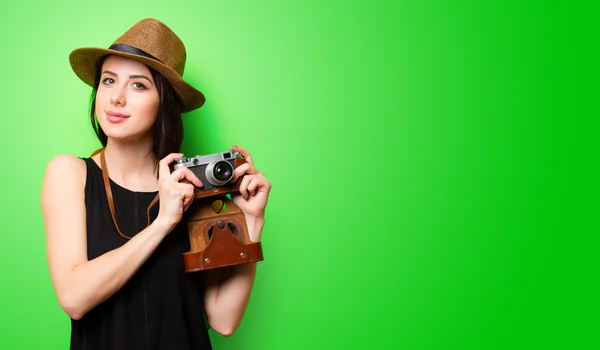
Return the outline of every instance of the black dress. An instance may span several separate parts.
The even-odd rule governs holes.
[[[71,320],[71,350],[109,349],[144,350],[157,349],[182,350],[211,348],[200,292],[199,273],[186,273],[182,255],[190,249],[189,240],[185,227],[181,224],[170,233],[150,257],[123,287],[105,301],[91,310],[79,320]],[[92,158],[81,158],[88,164],[85,189],[85,201],[87,216],[87,250],[89,260],[93,259],[124,244],[129,241],[119,235],[114,226],[109,209],[100,166]],[[111,188],[113,195],[117,222],[122,233],[130,237],[147,227],[147,209],[157,192],[134,192],[119,186],[111,180]],[[155,218],[158,213],[158,203],[151,211],[151,220]]]

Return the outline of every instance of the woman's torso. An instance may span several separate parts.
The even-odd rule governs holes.
[[[167,236],[150,257],[122,288],[79,320],[72,320],[71,349],[126,349],[130,350],[165,349],[210,349],[210,342],[204,317],[198,273],[186,273],[182,255],[190,249],[188,236],[183,219],[181,224]],[[128,239],[121,237],[115,228],[109,209],[101,169],[92,158],[82,158],[86,163],[87,172],[85,190],[85,201],[87,217],[87,251],[89,261],[126,243]],[[117,223],[121,232],[130,237],[144,229],[148,224],[147,209],[157,192],[136,192],[123,188],[110,179]],[[153,221],[158,212],[159,202],[150,210],[150,217]]]

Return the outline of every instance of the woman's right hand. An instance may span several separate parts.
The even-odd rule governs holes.
[[[165,224],[169,232],[179,223],[182,218],[184,213],[192,203],[194,198],[194,188],[204,186],[198,178],[193,172],[184,166],[176,170],[171,173],[169,165],[178,158],[183,157],[182,153],[171,153],[159,162],[159,177],[158,181],[159,191],[159,212],[156,221]]]

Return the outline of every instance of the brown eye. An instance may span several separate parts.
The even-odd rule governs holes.
[[[140,90],[145,90],[146,88],[146,86],[144,84],[137,82],[133,84],[134,88]]]

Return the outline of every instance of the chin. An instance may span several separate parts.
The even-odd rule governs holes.
[[[102,124],[100,125],[102,129],[107,136],[107,137],[112,138],[118,139],[126,137],[129,135],[131,135],[131,131],[126,127],[119,125],[106,124]]]
[[[133,130],[122,128],[112,128],[103,129],[105,134],[108,138],[121,141],[125,141],[132,142],[139,141],[148,137],[151,137],[151,132],[147,130]]]

